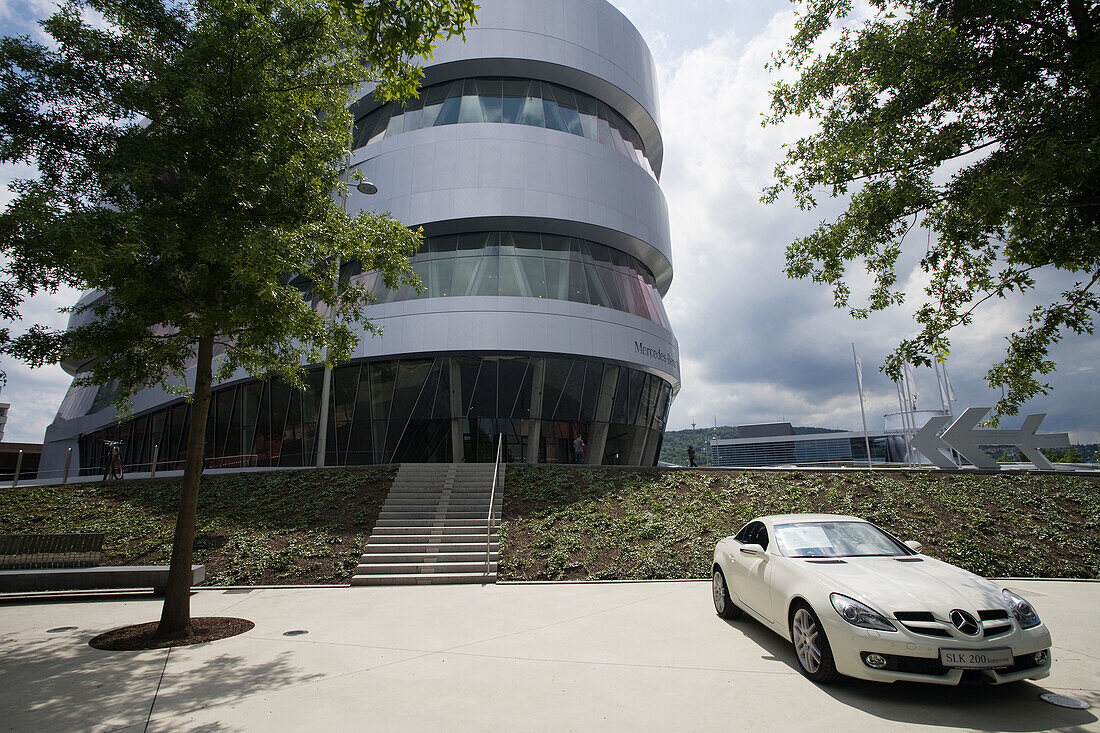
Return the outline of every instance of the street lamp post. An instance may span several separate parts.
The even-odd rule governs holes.
[[[317,452],[316,466],[320,468],[326,466],[327,440],[327,433],[332,375],[332,368],[327,362],[327,347],[324,355],[326,361],[323,368],[323,376],[318,423]],[[356,190],[365,195],[372,195],[377,193],[378,189],[373,183],[364,179],[355,186]],[[338,291],[341,264],[341,260],[338,256],[336,263],[336,287]],[[350,185],[350,148],[346,169],[346,185]],[[347,194],[345,193],[342,201],[343,211],[347,214]]]

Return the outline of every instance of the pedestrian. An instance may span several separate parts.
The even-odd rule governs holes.
[[[689,458],[690,467],[697,467],[695,460],[696,452],[693,447],[694,446],[689,445],[687,449],[687,453]]]
[[[581,436],[578,434],[573,442],[574,451],[576,464],[584,464],[584,458],[585,444]]]

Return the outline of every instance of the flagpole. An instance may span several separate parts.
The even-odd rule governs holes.
[[[857,378],[857,388],[858,386],[862,422],[869,471],[873,469],[872,459],[866,422],[863,394],[862,375],[861,363],[856,353],[854,342],[852,344],[853,355]]]

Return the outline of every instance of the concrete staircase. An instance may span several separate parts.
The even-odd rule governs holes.
[[[488,519],[494,468],[492,464],[406,464],[401,465],[373,533],[368,540],[351,585],[370,585],[493,583],[496,579],[499,539],[498,532],[503,495],[504,466],[500,467],[494,504],[491,535]],[[486,537],[489,537],[489,571],[486,575]]]

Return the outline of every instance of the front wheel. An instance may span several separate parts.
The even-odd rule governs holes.
[[[712,579],[712,592],[715,609],[718,616],[727,619],[736,619],[742,615],[742,610],[733,604],[722,571],[717,567],[715,567]]]
[[[834,681],[840,676],[835,667],[833,655],[823,628],[814,611],[806,603],[798,603],[793,607],[790,617],[790,630],[801,672],[814,682],[827,683]]]

